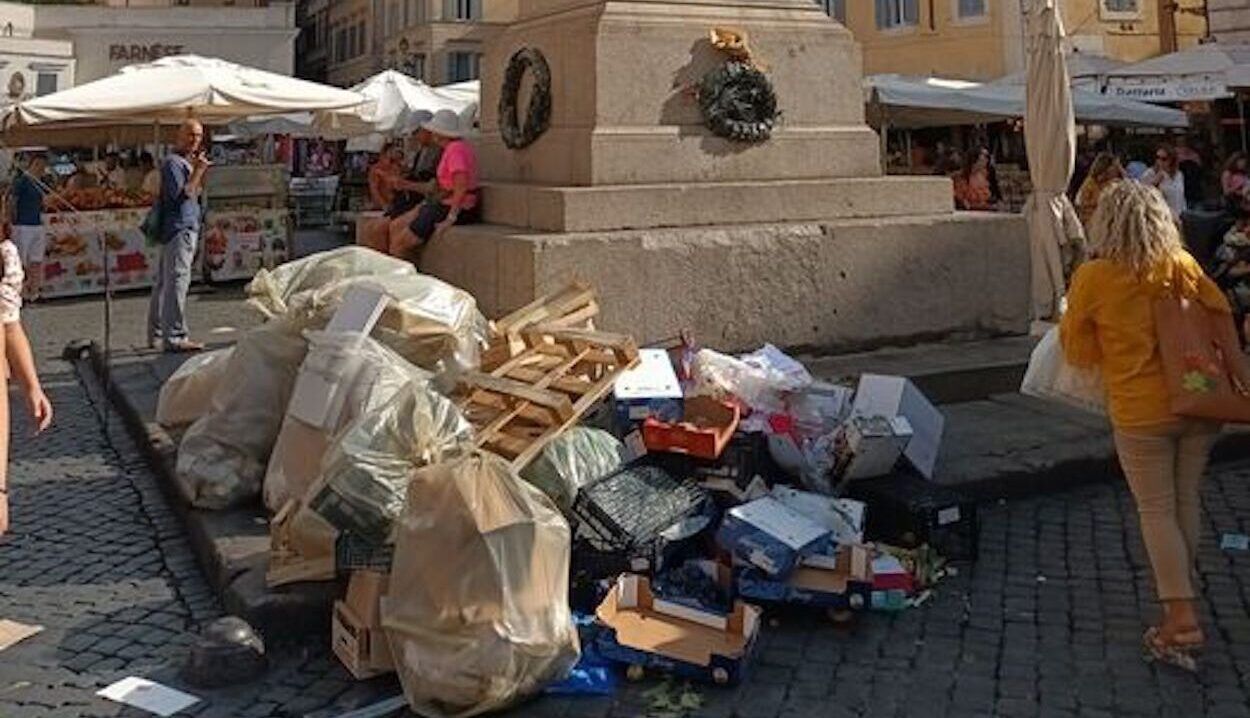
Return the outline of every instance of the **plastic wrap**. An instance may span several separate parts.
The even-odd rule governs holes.
[[[1042,338],[1034,349],[1020,390],[1022,394],[1057,402],[1095,414],[1106,415],[1105,389],[1099,369],[1080,369],[1069,364],[1064,357],[1057,327],[1052,328]]]
[[[388,348],[355,332],[308,332],[309,350],[300,370],[301,374],[312,373],[325,379],[325,385],[332,386],[336,407],[321,425],[313,425],[291,414],[290,407],[283,421],[264,480],[264,497],[266,506],[275,513],[291,498],[302,498],[320,474],[321,462],[333,438],[358,417],[376,410],[389,401],[410,382],[426,381],[430,375],[411,364]]]
[[[529,464],[522,472],[522,477],[541,490],[566,514],[570,512],[579,489],[583,486],[615,471],[621,467],[624,445],[608,432],[593,428],[575,427],[558,437],[545,448],[537,459]]]
[[[480,362],[480,351],[486,340],[488,325],[471,295],[439,280],[425,275],[411,274],[347,278],[295,296],[290,300],[288,316],[308,327],[317,328],[324,326],[340,305],[344,296],[351,288],[363,285],[384,293],[390,300],[371,335],[416,365],[437,373],[462,371],[476,368]]]
[[[579,642],[568,604],[569,526],[545,494],[515,476],[505,461],[491,454],[475,453],[463,459],[422,469],[413,477],[400,523],[389,594],[382,602],[383,626],[396,660],[398,674],[411,708],[422,717],[471,716],[502,709],[566,677],[579,659]]]
[[[207,412],[211,406],[213,395],[226,371],[234,347],[230,347],[203,353],[187,359],[163,384],[160,391],[156,415],[157,422],[163,426],[170,427],[184,426],[193,423]]]
[[[388,540],[395,521],[403,510],[405,491],[415,469],[445,460],[472,447],[472,428],[455,405],[423,381],[414,381],[405,385],[387,402],[352,421],[334,442],[322,461],[322,475],[309,492],[309,507],[341,531],[349,531],[376,543]]]
[[[177,477],[180,490],[193,506],[208,509],[222,509],[259,496],[267,465],[279,432],[297,374],[307,352],[307,342],[295,327],[281,319],[275,319],[248,332],[240,339],[224,370],[230,380],[222,383],[215,392],[210,410],[193,424],[182,440],[177,461]]]
[[[787,395],[802,390],[812,383],[812,377],[800,363],[790,358],[771,345],[766,345],[762,349],[739,359],[707,349],[698,351],[693,362],[694,395],[706,395],[722,399],[737,399],[753,410],[768,413],[781,413],[785,411]]]
[[[261,269],[247,287],[250,304],[268,318],[284,315],[295,298],[349,278],[407,275],[416,275],[415,267],[410,263],[364,247],[350,246],[331,251],[318,253],[302,259],[285,263],[271,270]]]

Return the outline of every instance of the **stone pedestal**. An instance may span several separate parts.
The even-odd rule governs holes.
[[[605,328],[634,332],[643,341],[662,339],[690,326],[711,345],[737,350],[767,341],[791,345],[866,345],[878,340],[937,335],[956,330],[1025,331],[1028,312],[1028,251],[1023,222],[1015,217],[956,216],[948,179],[882,177],[878,136],[864,124],[860,52],[850,33],[808,0],[521,0],[519,20],[489,45],[483,65],[481,157],[487,227],[457,228],[427,250],[423,268],[473,291],[489,315],[505,312],[578,277],[601,287]],[[782,118],[771,139],[755,145],[730,142],[707,131],[690,87],[726,58],[709,40],[714,26],[746,31],[755,59],[774,85]],[[505,67],[513,53],[524,46],[543,52],[552,76],[552,127],[529,147],[511,151],[500,139],[498,107]]]

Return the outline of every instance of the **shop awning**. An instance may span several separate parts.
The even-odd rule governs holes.
[[[1023,117],[1026,103],[1024,86],[1006,83],[987,84],[936,78],[919,78],[894,75],[876,75],[865,78],[865,90],[870,120],[877,125],[886,124],[895,128],[914,128],[985,123]],[[1119,97],[1112,97],[1074,88],[1072,92],[1076,121],[1086,124],[1176,128],[1188,127],[1188,118],[1181,111]]]
[[[1211,43],[1197,46],[1112,70],[1106,75],[1107,81],[1105,92],[1108,96],[1119,97],[1151,102],[1174,102],[1214,100],[1231,96],[1234,89],[1250,87],[1250,44],[1233,44]]]
[[[191,55],[169,56],[150,63],[129,66],[108,77],[10,106],[0,117],[0,127],[7,128],[72,123],[87,124],[149,122],[176,123],[192,115],[207,124],[224,124],[236,118],[304,111],[351,111],[366,104],[368,100],[358,93],[243,66],[218,59]]]

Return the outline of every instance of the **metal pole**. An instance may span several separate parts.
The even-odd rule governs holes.
[[[1247,141],[1246,118],[1244,95],[1238,92],[1237,100],[1240,124],[1239,126],[1242,152],[1247,152]]]

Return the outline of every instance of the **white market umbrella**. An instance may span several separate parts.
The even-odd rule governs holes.
[[[461,95],[445,93],[405,74],[392,70],[386,70],[353,87],[351,91],[367,98],[370,102],[351,113],[319,112],[314,115],[314,126],[319,134],[329,139],[364,138],[374,134],[381,138],[368,141],[379,146],[385,138],[407,135],[416,130],[436,112],[445,109],[461,114],[470,109],[471,101]]]
[[[191,115],[207,124],[223,124],[238,118],[306,111],[345,111],[359,108],[368,101],[358,93],[243,66],[219,59],[192,55],[164,57],[153,62],[125,67],[116,74],[62,91],[15,104],[4,112],[0,126],[6,127],[69,123],[100,124],[143,122],[177,123]]]
[[[1066,60],[1062,48],[1064,32],[1056,0],[1032,0],[1027,7],[1026,26],[1026,94],[1025,139],[1033,190],[1024,207],[1031,245],[1033,314],[1035,320],[1050,320],[1058,317],[1066,289],[1060,248],[1069,242],[1082,237],[1082,230],[1066,191],[1074,169],[1076,137],[1072,95]]]

